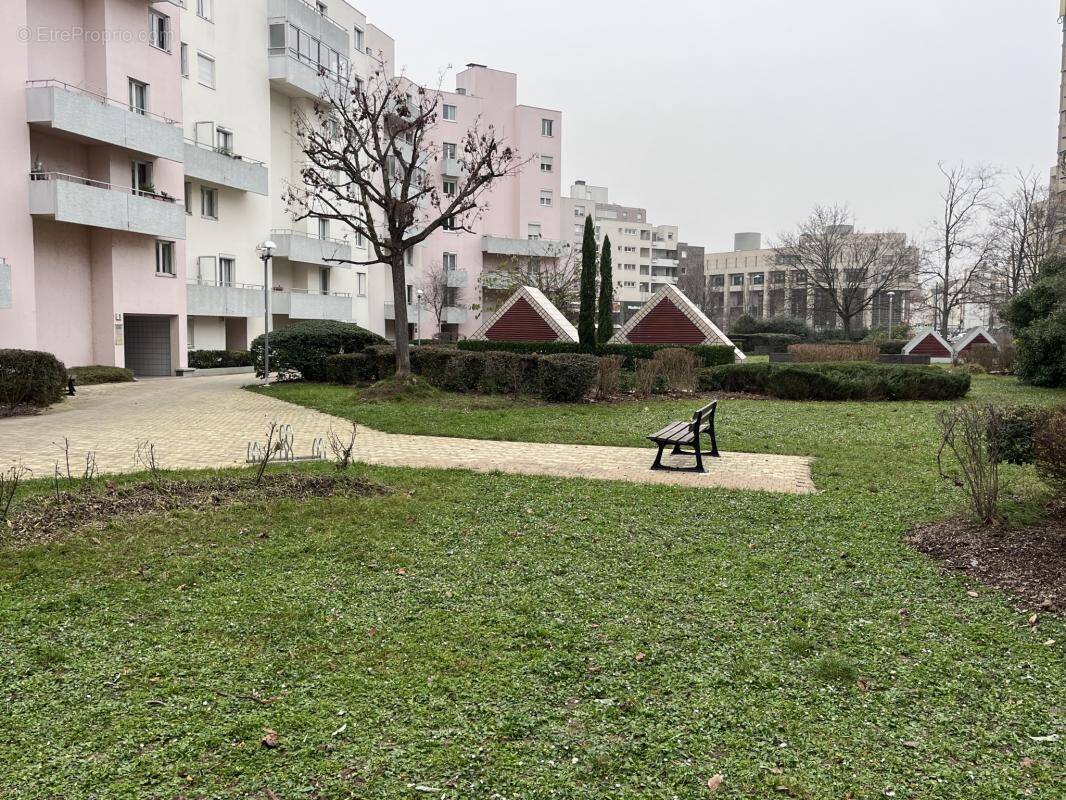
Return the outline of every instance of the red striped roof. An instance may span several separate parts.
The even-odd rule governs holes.
[[[485,338],[494,341],[535,342],[550,342],[560,340],[559,335],[524,297],[518,299],[485,333]]]
[[[629,333],[627,338],[632,344],[702,344],[707,338],[706,334],[671,300],[664,297],[655,307],[651,309]]]

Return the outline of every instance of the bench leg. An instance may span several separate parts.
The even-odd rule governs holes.
[[[668,470],[669,468],[662,465],[661,461],[666,444],[659,444],[657,455],[651,469],[654,470]]]

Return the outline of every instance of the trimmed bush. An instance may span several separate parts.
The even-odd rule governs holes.
[[[683,345],[606,344],[595,347],[584,347],[576,343],[562,342],[510,342],[471,340],[463,340],[458,343],[458,350],[475,352],[498,351],[544,355],[571,353],[585,353],[597,356],[617,355],[624,357],[624,370],[633,370],[636,358],[653,358],[657,351],[665,349],[684,349],[694,353],[705,367],[735,363],[735,353],[731,347],[719,345]]]
[[[670,389],[677,391],[694,391],[697,385],[700,367],[699,359],[692,353],[686,350],[678,348],[671,348],[655,352],[654,361],[659,364],[662,375]]]
[[[793,400],[954,400],[965,396],[970,389],[970,376],[933,367],[909,366],[856,362],[839,363],[791,364],[746,364],[718,367],[701,373],[700,388],[709,391],[740,392],[762,394]]]
[[[909,340],[901,339],[889,339],[876,342],[881,354],[886,355],[901,355],[905,347],[909,342]]]
[[[793,335],[799,338],[809,338],[813,332],[804,320],[785,316],[778,316],[765,319],[756,319],[746,314],[738,318],[733,324],[731,331],[731,338],[733,333],[742,335],[757,334],[784,334]]]
[[[598,372],[598,363],[595,357],[587,354],[559,354],[540,357],[538,364],[538,380],[541,396],[549,401],[562,402],[577,402],[584,398],[595,384]]]
[[[188,363],[190,368],[199,369],[250,367],[254,365],[253,354],[247,350],[196,350],[188,352]]]
[[[339,354],[328,357],[326,361],[329,383],[349,385],[377,381],[377,372],[374,360],[367,352],[361,353]]]
[[[395,376],[395,345],[387,344],[374,344],[365,348],[363,352],[367,355],[371,362],[372,376],[370,380],[377,381]],[[414,351],[418,348],[411,348],[412,360]]]
[[[823,344],[798,344],[790,346],[788,350],[794,363],[831,362],[862,361],[877,362],[880,355],[879,345],[854,343],[838,344]]]
[[[624,360],[621,356],[603,356],[598,359],[598,370],[596,391],[597,397],[608,398],[618,394],[622,385],[622,371]]]
[[[446,390],[456,392],[469,392],[476,391],[480,383],[486,361],[486,353],[456,352],[448,361],[444,372],[443,381],[440,387]]]
[[[133,382],[135,378],[133,371],[129,369],[102,365],[74,367],[69,370],[69,375],[75,378],[76,385],[84,386],[117,383]]]
[[[290,325],[270,333],[271,354],[270,359],[271,368],[276,371],[281,379],[293,379],[301,377],[310,381],[328,380],[327,358],[334,355],[360,352],[372,345],[386,343],[383,338],[355,324],[335,321],[307,321]],[[251,349],[257,374],[263,376],[263,335],[253,341]]]
[[[9,349],[0,349],[0,405],[13,407],[23,405],[45,407],[59,401],[63,394],[67,381],[67,368],[53,354],[40,351]]]
[[[484,354],[483,369],[478,387],[479,391],[488,394],[510,394],[517,395],[528,392],[536,388],[537,365],[537,356],[506,352],[489,352]]]
[[[763,354],[787,352],[791,345],[802,343],[804,338],[796,334],[780,333],[756,333],[741,335],[731,335],[731,339],[745,354]]]
[[[411,349],[411,366],[414,373],[423,377],[430,384],[437,387],[443,386],[445,374],[449,361],[459,353],[455,348],[431,347],[419,347]]]
[[[1010,325],[1017,351],[1017,374],[1022,381],[1040,386],[1051,387],[1066,386],[1066,256],[1049,258],[1041,264],[1037,280],[1032,288],[1017,295],[1001,310],[1002,316]]]
[[[1039,474],[1056,492],[1060,496],[1066,495],[1066,405],[1049,414],[1035,432],[1033,459]]]
[[[986,431],[986,436],[992,441],[993,449],[1000,461],[1020,465],[1032,463],[1034,458],[1034,439],[1036,432],[1046,424],[1049,414],[1046,409],[1029,406],[1009,406],[1001,409],[997,424]]]

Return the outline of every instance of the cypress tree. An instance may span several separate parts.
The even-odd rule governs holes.
[[[598,343],[603,344],[607,343],[613,335],[614,326],[613,315],[613,282],[611,246],[609,236],[605,235],[599,264],[600,284],[599,288],[597,336]]]
[[[582,251],[582,260],[580,284],[580,304],[578,324],[579,343],[593,348],[596,343],[596,294],[597,252],[594,225],[591,215],[586,217]]]

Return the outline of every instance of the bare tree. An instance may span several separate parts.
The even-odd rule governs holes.
[[[1034,171],[1024,172],[1019,170],[1015,175],[1013,191],[1000,197],[995,205],[991,222],[994,248],[993,257],[983,279],[983,294],[989,304],[998,304],[1031,287],[1036,278],[1040,263],[1050,255],[1054,248],[1059,218],[1047,184]]]
[[[549,244],[544,255],[536,256],[525,255],[512,257],[495,270],[482,274],[483,286],[509,296],[525,285],[539,289],[567,318],[573,317],[573,307],[578,296],[581,268],[577,252],[567,243]]]
[[[903,234],[891,232],[872,233],[856,231],[851,212],[844,206],[819,207],[794,231],[782,234],[775,246],[779,263],[799,272],[807,286],[827,302],[841,322],[845,335],[852,339],[856,318],[861,322],[864,313],[882,292],[897,288],[899,283],[909,279],[915,266],[914,251]]]
[[[473,232],[473,226],[485,211],[488,191],[497,180],[516,174],[525,164],[494,128],[478,119],[465,132],[448,135],[460,139],[453,153],[445,153],[435,136],[442,100],[441,90],[418,86],[402,76],[392,77],[380,62],[364,84],[352,74],[322,76],[323,90],[311,113],[295,113],[295,138],[306,162],[301,171],[302,185],[288,187],[285,200],[295,220],[314,218],[337,220],[368,243],[368,259],[361,261],[331,257],[330,262],[361,265],[382,264],[390,267],[395,307],[397,377],[411,374],[405,276],[406,254],[439,229]],[[439,163],[442,158],[455,159],[456,176],[444,190]]]
[[[701,271],[691,271],[679,276],[677,283],[678,289],[702,311],[708,313],[709,295],[706,278]]]
[[[436,263],[427,270],[424,270],[419,284],[424,302],[433,313],[438,321],[438,332],[442,332],[445,308],[461,307],[459,300],[459,293],[458,289],[449,285],[449,272],[440,263]]]
[[[986,275],[995,255],[995,239],[991,234],[989,221],[999,177],[998,171],[983,165],[969,167],[963,164],[948,166],[941,162],[938,168],[945,182],[941,195],[942,213],[933,223],[930,238],[922,258],[921,279],[926,289],[934,315],[934,325],[943,336],[948,334],[951,313],[966,303],[979,299],[981,280]]]

